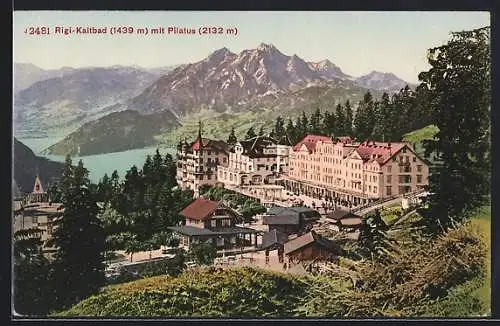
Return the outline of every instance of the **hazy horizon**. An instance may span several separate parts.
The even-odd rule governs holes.
[[[428,49],[446,43],[452,31],[468,30],[490,25],[490,12],[287,12],[267,12],[263,11],[237,12],[162,11],[146,12],[115,11],[83,12],[61,11],[15,11],[13,17],[13,58],[15,63],[30,63],[43,69],[125,66],[137,66],[148,69],[191,63],[202,60],[215,50],[225,47],[235,53],[258,47],[260,43],[273,44],[284,54],[290,56],[295,54],[307,62],[317,62],[327,59],[339,67],[346,74],[357,77],[375,71],[390,72],[410,83],[416,83],[420,72],[428,69],[426,54]],[[57,26],[131,26],[135,28],[167,26],[194,28],[205,26],[238,27],[238,35],[69,35],[26,35],[23,30],[32,26],[49,26],[52,30]]]

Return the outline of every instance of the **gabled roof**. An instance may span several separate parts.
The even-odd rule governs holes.
[[[410,148],[407,143],[402,142],[394,143],[379,142],[371,141],[367,141],[360,144],[356,149],[356,151],[361,157],[365,162],[373,162],[375,161],[382,165],[388,161],[402,149],[406,147]]]
[[[292,147],[293,151],[299,151],[303,144],[304,145],[305,145],[310,153],[311,153],[315,150],[316,146],[316,144],[320,141],[324,143],[333,143],[332,139],[331,138],[326,136],[312,135],[307,135],[299,142],[294,146]]]
[[[43,194],[45,193],[42,186],[39,176],[37,174],[35,181],[32,193],[35,194]]]
[[[201,138],[201,143],[199,138],[194,142],[192,143],[191,148],[194,150],[199,150],[200,148],[200,143],[203,150],[210,150],[222,152],[227,152],[229,148],[229,145],[225,142],[220,140],[216,140],[205,138]]]
[[[198,220],[203,220],[205,219],[215,212],[219,205],[219,202],[207,200],[202,197],[199,197],[182,210],[179,214],[187,218]]]
[[[249,156],[250,158],[259,157],[272,156],[276,156],[276,154],[264,154],[264,148],[271,146],[277,145],[278,141],[271,137],[267,136],[257,136],[250,139],[240,141],[237,143],[243,147],[243,154]]]
[[[336,220],[340,220],[346,218],[351,218],[353,217],[360,218],[362,217],[351,212],[343,210],[336,210],[328,214],[328,218],[330,218]]]
[[[341,249],[336,243],[321,236],[315,232],[313,231],[308,233],[289,241],[284,244],[284,251],[287,255],[312,244],[316,244],[321,246],[328,250],[329,250],[335,253],[340,253]]]
[[[298,214],[296,215],[278,215],[264,216],[263,218],[263,222],[261,222],[265,225],[298,225],[299,223],[300,218],[299,218]]]
[[[287,207],[273,206],[268,210],[267,214],[270,215],[297,215],[301,213],[310,213],[317,212],[316,210],[306,207]]]

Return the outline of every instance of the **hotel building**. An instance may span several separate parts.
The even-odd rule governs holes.
[[[192,189],[196,198],[199,194],[199,188],[205,185],[212,186],[217,183],[217,167],[223,167],[228,165],[228,145],[223,141],[213,140],[201,137],[201,131],[200,129],[198,137],[194,142],[190,144],[186,141],[181,142],[178,146],[177,151],[177,173],[176,177],[178,185],[183,189]]]
[[[283,145],[271,137],[263,136],[258,136],[250,139],[237,142],[229,152],[229,160],[227,166],[219,165],[217,173],[217,180],[229,188],[237,188],[243,191],[249,191],[253,193],[258,197],[264,200],[280,199],[283,187],[275,185],[276,181],[282,174],[287,173],[289,165],[288,161],[290,146]]]
[[[334,140],[328,137],[312,135],[308,135],[290,150],[288,175],[279,181],[287,190],[317,198],[338,198],[349,201],[355,205],[366,203],[377,199],[386,198],[419,190],[428,184],[429,167],[427,163],[417,155],[410,145],[402,142],[394,143],[387,143],[368,141],[357,145],[348,137],[341,137]]]

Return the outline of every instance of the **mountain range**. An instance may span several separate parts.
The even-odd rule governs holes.
[[[80,69],[64,68],[57,70],[45,70],[37,69],[32,65],[20,64],[18,69],[14,69],[19,71],[19,78],[25,83],[33,82],[29,87],[19,90],[14,97],[14,119],[16,134],[39,132],[54,130],[70,131],[75,129],[85,122],[97,119],[105,115],[120,109],[116,104],[129,98],[138,95],[144,88],[152,83],[163,73],[168,70],[163,69],[155,70],[151,69],[147,70],[139,67],[131,67],[115,66],[104,68],[100,67],[78,68]],[[18,76],[14,75],[17,81]],[[36,81],[41,78],[45,79]]]
[[[256,48],[234,53],[226,48],[218,49],[200,61],[166,69],[146,69],[138,67],[126,67],[94,68],[67,70],[52,78],[37,81],[17,93],[15,99],[15,124],[18,129],[28,132],[55,129],[63,130],[71,125],[75,130],[59,143],[48,149],[47,153],[63,155],[76,152],[78,147],[81,155],[94,154],[134,148],[153,142],[156,135],[167,132],[201,110],[207,110],[227,115],[235,115],[251,112],[260,115],[278,111],[284,116],[294,116],[312,106],[331,106],[341,100],[349,99],[356,103],[366,91],[372,91],[375,95],[383,91],[394,92],[409,84],[391,73],[374,72],[357,78],[347,75],[337,66],[328,60],[317,62],[308,62],[295,55],[288,56],[279,51],[274,45],[262,43]],[[169,121],[166,125],[155,124],[149,114],[161,121]],[[130,119],[133,115],[128,111],[137,111],[136,122]],[[142,141],[133,141],[132,137],[138,137]],[[105,127],[113,131],[106,134]]]

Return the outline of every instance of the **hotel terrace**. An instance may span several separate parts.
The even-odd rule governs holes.
[[[408,143],[386,143],[371,141],[356,144],[348,137],[341,137],[333,140],[329,137],[308,135],[290,150],[288,176],[278,181],[286,190],[316,198],[337,198],[348,201],[355,205],[363,204],[378,199],[400,195],[421,189],[428,184],[429,168],[425,161],[417,155]]]

